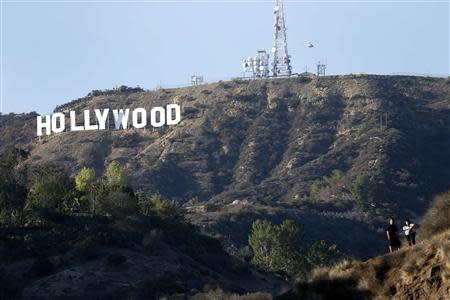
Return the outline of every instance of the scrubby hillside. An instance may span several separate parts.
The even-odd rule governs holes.
[[[311,299],[359,299],[409,299],[413,300],[428,299],[448,299],[450,292],[450,232],[447,231],[410,249],[406,248],[394,253],[374,258],[364,262],[352,262],[346,261],[332,269],[318,269],[314,271],[309,282],[298,284],[293,291],[276,298],[278,300]]]
[[[246,81],[237,80],[179,89],[164,89],[148,92],[137,89],[127,89],[105,92],[96,92],[56,109],[61,111],[100,108],[150,107],[178,102],[182,108],[182,120],[179,125],[154,131],[150,129],[91,132],[68,132],[39,139],[31,136],[21,137],[20,144],[31,152],[30,161],[37,163],[48,161],[64,165],[73,173],[85,166],[94,167],[98,175],[112,159],[121,162],[126,168],[135,189],[148,193],[156,192],[185,204],[191,220],[223,238],[231,248],[244,249],[252,222],[259,217],[278,221],[288,218],[297,220],[303,225],[307,238],[330,240],[346,253],[366,258],[384,250],[382,227],[388,215],[416,218],[422,214],[431,196],[448,189],[450,171],[450,80],[443,78],[365,75],[361,76],[331,76],[320,78],[298,78]],[[27,129],[35,118],[19,117]],[[2,122],[1,132],[11,131],[9,123]]]
[[[279,300],[310,299],[399,299],[419,300],[424,299],[448,299],[450,295],[450,226],[449,222],[450,206],[450,192],[436,197],[423,219],[423,225],[418,235],[422,240],[415,246],[404,246],[401,250],[387,255],[376,257],[365,262],[353,261],[344,261],[334,268],[323,268],[314,270],[310,276],[309,280],[297,284],[293,290],[275,299]]]
[[[105,173],[97,180],[92,169],[84,168],[73,181],[59,166],[49,165],[30,166],[24,163],[26,152],[9,147],[0,153],[0,299],[159,299],[170,294],[176,299],[184,299],[205,288],[219,287],[228,291],[241,293],[255,291],[278,293],[285,283],[269,273],[260,271],[226,253],[218,240],[204,234],[186,221],[174,202],[154,196],[148,197],[133,191],[122,168],[115,162],[109,164]]]

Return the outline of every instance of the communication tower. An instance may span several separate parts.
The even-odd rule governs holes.
[[[203,76],[195,75],[195,74],[191,76],[191,85],[193,86],[197,86],[203,84],[204,81]]]
[[[321,64],[320,61],[317,64],[317,76],[325,76],[326,66],[325,64]]]
[[[273,67],[272,71],[274,77],[281,76],[291,76],[292,72],[292,68],[290,62],[290,57],[288,53],[287,37],[286,34],[285,20],[282,0],[276,0],[276,4],[274,10],[275,23],[274,44],[272,49],[273,59]]]
[[[253,78],[267,78],[269,75],[269,54],[264,50],[258,50],[257,55],[252,57],[249,57],[243,61],[243,68],[244,78],[246,74],[251,74],[249,75]]]

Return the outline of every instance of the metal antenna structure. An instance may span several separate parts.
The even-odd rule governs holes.
[[[275,25],[274,44],[272,49],[273,57],[273,67],[272,71],[274,77],[281,76],[291,76],[292,72],[292,68],[290,62],[290,57],[288,53],[287,39],[286,32],[283,4],[282,0],[276,0],[276,4],[274,9]]]

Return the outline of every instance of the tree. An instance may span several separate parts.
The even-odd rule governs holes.
[[[253,223],[251,233],[249,237],[249,243],[253,251],[254,255],[252,262],[256,265],[268,271],[277,272],[281,271],[286,273],[291,276],[301,274],[304,270],[304,261],[302,253],[302,235],[299,227],[295,222],[288,220],[279,225],[274,225],[268,221],[257,220]]]
[[[346,187],[347,179],[345,173],[339,170],[333,170],[330,176],[324,176],[320,179],[315,180],[310,187],[310,195],[313,200],[318,201],[326,201],[335,200],[342,201],[345,197],[348,192]]]
[[[326,184],[323,180],[319,179],[317,179],[311,184],[310,189],[310,196],[313,200],[320,201],[322,197],[321,198],[321,193],[324,188],[326,188],[327,185]]]
[[[127,181],[125,173],[123,168],[118,162],[114,161],[108,165],[104,175],[105,175],[107,186],[111,189],[115,190],[120,189],[126,186],[127,186]]]
[[[176,218],[181,216],[181,213],[176,202],[171,200],[166,200],[162,199],[160,194],[156,193],[148,197],[140,195],[136,198],[138,198],[139,208],[142,215],[147,216],[154,215],[156,214],[162,217],[169,218]]]
[[[336,245],[332,244],[332,245],[327,244],[324,240],[319,240],[313,242],[309,248],[307,255],[307,259],[308,263],[311,267],[329,266],[335,263],[340,259],[342,255],[337,249]]]
[[[11,146],[4,149],[0,155],[0,224],[9,224],[14,223],[20,220],[22,215],[22,211],[25,201],[27,193],[27,190],[25,186],[26,176],[17,169],[17,165],[26,157],[27,153],[22,150],[17,149]]]
[[[375,198],[376,190],[376,185],[369,175],[365,174],[362,174],[358,175],[350,189],[351,194],[353,198],[354,199],[361,203],[364,203],[372,200]]]
[[[76,188],[79,191],[86,194],[88,202],[91,204],[91,209],[92,214],[95,214],[96,204],[97,191],[96,187],[98,186],[96,181],[95,170],[92,168],[83,167],[75,178]],[[81,199],[86,199],[84,195]]]
[[[32,186],[28,194],[26,202],[25,209],[33,214],[37,214],[42,217],[46,217],[50,214],[63,213],[63,203],[70,200],[68,196],[71,189],[69,178],[64,176],[59,176],[59,174],[52,175],[48,175],[38,179]]]
[[[95,176],[95,171],[93,168],[89,168],[83,167],[75,178],[76,188],[78,190],[82,192],[89,192],[91,191],[96,179]]]
[[[331,245],[321,240],[313,242],[309,247],[303,240],[301,229],[294,221],[286,220],[279,225],[275,225],[268,221],[257,220],[253,223],[251,232],[249,236],[249,242],[254,254],[252,263],[267,271],[276,272],[283,272],[292,277],[304,277],[307,271],[314,267],[321,266],[326,266],[334,263],[342,257],[335,245]]]

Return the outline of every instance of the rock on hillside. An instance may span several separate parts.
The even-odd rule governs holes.
[[[391,214],[413,218],[420,216],[433,194],[449,189],[450,165],[450,84],[449,78],[431,78],[400,76],[351,75],[316,78],[295,78],[245,81],[237,80],[176,89],[164,89],[148,92],[137,89],[127,89],[103,93],[97,92],[57,108],[61,111],[100,108],[149,108],[176,102],[182,106],[182,121],[179,125],[158,130],[147,129],[111,130],[96,132],[68,132],[37,139],[15,123],[14,129],[21,134],[18,143],[30,151],[30,163],[49,162],[64,164],[73,174],[86,165],[94,167],[99,175],[109,161],[116,160],[126,167],[131,181],[136,189],[149,193],[158,192],[165,196],[186,204],[191,218],[206,228],[219,231],[223,236],[243,235],[232,242],[241,248],[246,242],[247,226],[257,217],[280,219],[290,217],[300,220],[312,228],[314,238],[325,238],[340,242],[339,246],[362,257],[367,257],[382,250],[379,243],[369,242],[382,239],[381,221]],[[353,183],[360,174],[368,174],[377,187],[376,197],[359,204],[351,199],[344,200],[330,192],[325,200],[317,201],[310,196],[310,187],[315,180],[328,176],[336,169],[343,171],[349,183]],[[2,122],[0,137],[12,130],[9,123]],[[30,128],[34,118],[22,117],[24,128]],[[359,238],[348,239],[348,230],[357,230]],[[9,141],[14,143],[14,135],[10,133],[10,138],[2,140],[1,147]],[[350,190],[345,184],[340,188]]]

